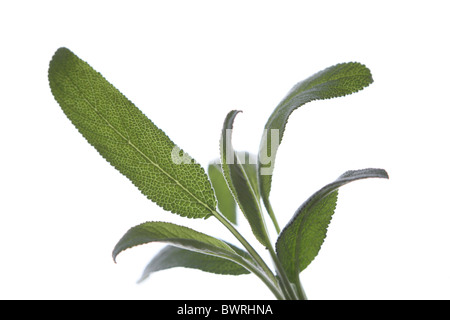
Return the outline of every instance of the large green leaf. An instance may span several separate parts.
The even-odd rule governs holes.
[[[143,194],[163,208],[174,213],[191,218],[203,218],[208,216],[216,209],[216,202],[212,188],[204,169],[172,142],[165,133],[161,130],[124,96],[96,71],[66,48],[58,49],[50,63],[49,80],[52,93],[66,115],[85,138],[112,165],[133,182]]]
[[[369,178],[388,178],[386,171],[382,169],[365,169],[361,170],[349,171],[342,175],[335,181],[327,185],[312,195],[307,201],[303,203],[295,213],[293,217],[280,234],[276,244],[277,254],[287,274],[290,281],[294,282],[299,273],[306,268],[317,255],[326,236],[327,228],[330,222],[335,209],[337,200],[338,188],[352,181]]]
[[[359,91],[373,82],[370,70],[360,63],[353,62],[339,64],[325,69],[302,81],[295,85],[287,95],[274,110],[266,123],[264,133],[261,140],[258,158],[260,192],[264,203],[270,214],[272,210],[269,201],[269,195],[271,190],[272,174],[274,168],[277,151],[283,137],[286,125],[289,117],[293,111],[306,103],[316,100],[326,99],[343,96]]]
[[[123,237],[119,241],[116,245],[113,251],[113,259],[116,260],[118,254],[125,250],[136,246],[154,242],[158,242],[165,243],[188,250],[221,258],[230,260],[242,265],[247,265],[251,263],[247,258],[248,255],[240,255],[241,251],[235,251],[232,246],[223,241],[205,234],[186,227],[166,222],[147,222],[136,226],[127,231]]]
[[[161,250],[158,254],[153,257],[151,261],[146,267],[139,281],[141,282],[148,278],[153,273],[159,271],[166,270],[171,268],[180,267],[196,269],[206,272],[225,275],[237,275],[248,274],[251,272],[240,265],[230,260],[185,249],[168,245]],[[248,255],[244,251],[240,250],[241,255]],[[234,247],[236,252],[238,249]]]
[[[248,221],[255,236],[265,247],[270,247],[270,242],[262,213],[260,204],[259,193],[254,183],[247,173],[241,161],[241,159],[234,150],[231,141],[231,134],[234,120],[239,111],[234,110],[229,112],[224,122],[222,131],[220,147],[221,163],[224,176],[232,193],[245,217]]]

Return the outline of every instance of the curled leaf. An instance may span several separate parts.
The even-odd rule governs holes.
[[[304,80],[296,84],[274,110],[266,123],[264,133],[261,140],[258,158],[258,172],[261,196],[268,211],[272,212],[269,197],[271,189],[272,175],[278,148],[282,140],[288,119],[292,112],[306,103],[316,100],[320,100],[344,96],[358,91],[364,88],[373,82],[372,76],[370,70],[362,64],[356,62],[338,64],[323,70]]]
[[[323,243],[326,236],[328,226],[334,213],[336,206],[338,192],[338,188],[353,181],[369,178],[388,178],[386,171],[382,169],[365,169],[361,170],[348,171],[342,175],[335,181],[327,185],[315,193],[299,207],[290,221],[282,231],[279,236],[276,245],[277,254],[285,270],[290,281],[294,282],[299,273],[306,268],[317,255]]]
[[[234,119],[240,111],[234,110],[228,113],[223,125],[221,140],[221,163],[225,179],[234,197],[240,208],[250,225],[253,233],[258,240],[266,247],[270,247],[270,241],[268,237],[266,226],[263,217],[260,204],[259,192],[254,180],[251,176],[251,168],[247,168],[250,174],[250,177],[241,161],[242,158],[234,151],[231,140],[231,136]]]

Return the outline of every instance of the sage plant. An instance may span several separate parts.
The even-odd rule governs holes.
[[[124,175],[149,199],[165,210],[183,217],[201,219],[216,218],[235,238],[237,243],[233,244],[186,227],[167,222],[151,221],[132,227],[118,242],[113,251],[113,260],[121,252],[134,246],[156,242],[168,244],[154,256],[143,272],[141,281],[154,272],[176,267],[192,268],[217,274],[238,275],[253,273],[264,283],[277,299],[307,299],[298,276],[317,255],[326,236],[328,226],[336,207],[338,189],[347,183],[366,178],[389,178],[384,169],[368,169],[348,171],[316,192],[299,207],[285,227],[280,228],[270,201],[272,178],[278,148],[283,138],[288,118],[294,110],[311,101],[344,96],[359,91],[373,82],[370,70],[363,65],[355,62],[338,64],[323,70],[296,84],[274,110],[266,123],[257,155],[234,151],[231,138],[234,119],[241,111],[233,110],[226,115],[220,135],[220,153],[218,161],[212,161],[206,170],[178,146],[131,102],[101,75],[67,48],[59,48],[54,55],[49,66],[49,84],[54,97],[66,115],[83,136],[107,161]],[[271,266],[238,230],[236,216],[241,212],[248,222],[255,237],[270,254]],[[268,217],[273,224],[278,237],[274,243],[270,240],[266,222]]]

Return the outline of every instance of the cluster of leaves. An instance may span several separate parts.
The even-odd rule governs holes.
[[[66,48],[59,48],[50,62],[49,80],[52,93],[66,115],[85,138],[113,166],[129,179],[147,197],[165,210],[189,218],[204,218],[215,217],[235,236],[243,248],[186,227],[166,222],[146,222],[132,228],[120,239],[113,251],[113,258],[126,249],[147,243],[160,242],[169,244],[155,256],[145,269],[142,280],[154,272],[175,267],[187,267],[215,273],[236,275],[253,273],[261,279],[278,299],[306,299],[298,274],[306,268],[317,255],[326,236],[327,228],[336,207],[338,189],[349,182],[367,178],[389,178],[383,169],[369,169],[349,171],[315,193],[299,207],[288,224],[281,231],[269,200],[272,181],[272,174],[263,174],[265,169],[273,168],[278,147],[281,142],[288,118],[294,110],[310,101],[343,96],[361,90],[373,81],[369,69],[359,63],[343,63],[328,68],[295,85],[275,109],[266,124],[258,155],[254,156],[246,152],[236,152],[233,148],[230,135],[235,117],[241,111],[233,110],[225,118],[221,136],[220,161],[211,163],[206,171],[187,154],[100,74]],[[272,270],[236,228],[236,215],[238,207],[248,221],[255,237],[270,253],[276,270]],[[267,213],[279,235],[275,245],[269,239],[265,218]],[[183,159],[182,163],[173,162],[174,151]],[[275,130],[279,134],[274,138],[266,133]],[[270,154],[271,162],[263,161]]]

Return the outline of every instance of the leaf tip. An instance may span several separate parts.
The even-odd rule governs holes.
[[[355,177],[368,178],[380,178],[389,179],[389,176],[386,170],[377,168],[369,168],[365,169],[355,170],[350,170],[346,172],[339,177],[339,179],[343,179],[350,178],[354,179]]]
[[[117,263],[117,259],[116,259],[118,255],[119,252],[116,252],[116,248],[114,248],[112,255],[113,260],[116,265]]]

